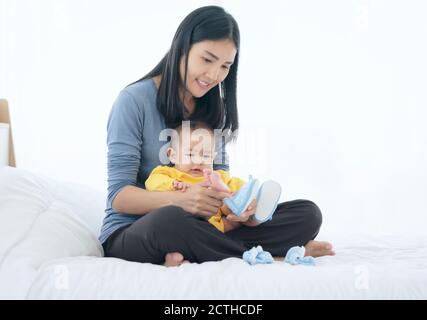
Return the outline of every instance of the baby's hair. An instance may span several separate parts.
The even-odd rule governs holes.
[[[198,120],[190,120],[186,121],[182,121],[184,122],[175,129],[179,131],[179,133],[181,133],[183,124],[185,123],[188,124],[191,130],[192,131],[197,129],[202,128],[206,129],[210,131],[214,131],[213,130],[206,122]]]
[[[190,130],[190,135],[194,130],[201,129],[205,129],[209,131],[209,133],[213,134],[214,130],[205,122],[198,120],[190,120],[181,122],[183,123],[175,128],[178,134],[176,137],[175,135],[170,136],[170,146],[174,149],[176,150],[177,143],[176,138],[181,139],[183,125],[185,125],[189,126]]]

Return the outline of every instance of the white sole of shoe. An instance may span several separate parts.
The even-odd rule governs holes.
[[[257,206],[256,211],[254,215],[254,219],[261,223],[271,219],[272,216],[277,207],[278,203],[281,193],[281,188],[280,184],[272,180],[268,180],[263,183],[260,188],[258,192],[257,199]]]

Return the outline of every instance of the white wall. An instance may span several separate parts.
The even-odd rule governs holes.
[[[241,32],[241,48],[238,95],[242,130],[237,146],[232,150],[232,173],[246,178],[249,172],[263,180],[270,178],[280,181],[284,189],[283,200],[306,198],[315,201],[324,212],[324,232],[353,232],[421,234],[427,229],[427,130],[424,125],[427,118],[427,18],[427,3],[423,1],[341,1],[186,1],[90,0],[0,0],[0,97],[8,98],[11,107],[17,162],[19,167],[60,179],[81,182],[104,191],[106,187],[106,121],[112,104],[121,88],[144,75],[159,61],[169,47],[177,26],[190,11],[202,5],[221,4],[237,19]]]

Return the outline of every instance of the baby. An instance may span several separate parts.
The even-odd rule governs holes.
[[[213,130],[204,123],[200,122],[190,121],[190,133],[193,137],[193,132],[199,139],[196,140],[187,138],[189,143],[183,143],[183,125],[176,128],[177,135],[171,137],[171,142],[170,146],[167,150],[167,155],[170,161],[173,166],[157,166],[151,173],[145,183],[146,189],[152,191],[179,191],[184,192],[191,184],[199,184],[205,187],[220,191],[228,192],[234,195],[246,182],[238,177],[230,177],[229,172],[222,170],[213,170],[213,162],[216,156]],[[225,203],[219,209],[217,213],[207,220],[220,231],[225,232],[229,231],[237,227],[240,223],[223,218],[233,212]],[[259,224],[259,221],[252,219],[245,223],[245,225],[254,226]]]

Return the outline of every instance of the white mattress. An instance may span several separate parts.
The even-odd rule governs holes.
[[[250,266],[240,259],[232,258],[221,261],[198,264],[189,264],[171,268],[148,264],[135,263],[112,258],[102,258],[103,253],[97,237],[104,213],[105,195],[81,185],[62,183],[21,170],[9,168],[1,168],[0,176],[0,298],[7,299],[176,299],[427,299],[427,237],[351,235],[325,235],[321,237],[334,243],[337,256],[318,258],[316,267],[292,266],[278,262],[271,265],[260,265]]]

